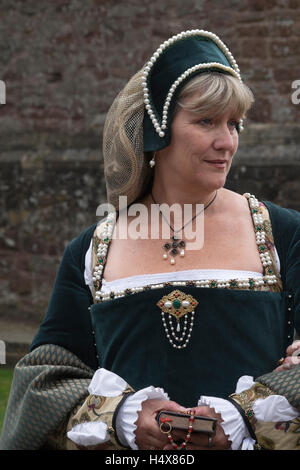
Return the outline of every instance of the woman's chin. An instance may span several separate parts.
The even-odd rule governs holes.
[[[226,178],[227,174],[221,175],[212,178],[211,175],[207,175],[205,178],[203,174],[197,178],[195,178],[195,180],[193,184],[195,184],[200,188],[207,188],[208,191],[213,191],[221,188],[224,187],[224,186],[226,182]]]

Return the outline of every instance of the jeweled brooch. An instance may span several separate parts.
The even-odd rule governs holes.
[[[186,347],[190,340],[194,322],[195,308],[197,307],[198,303],[194,297],[179,290],[175,290],[163,297],[157,302],[157,306],[161,309],[162,320],[166,335],[171,345],[177,349],[182,349]]]

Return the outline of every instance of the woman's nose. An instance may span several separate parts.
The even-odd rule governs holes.
[[[235,148],[236,143],[235,132],[228,128],[228,125],[224,126],[222,126],[217,129],[216,128],[216,132],[214,142],[214,146],[216,150],[222,150],[233,151]]]

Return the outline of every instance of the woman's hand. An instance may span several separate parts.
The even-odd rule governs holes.
[[[199,406],[192,409],[196,415],[215,418],[218,420],[216,434],[209,439],[208,434],[192,432],[190,441],[185,448],[188,450],[229,450],[231,446],[231,443],[228,438],[225,434],[221,425],[222,419],[220,414],[216,414],[215,411],[207,406]],[[171,434],[174,441],[180,440],[184,441],[187,433],[182,431],[176,430],[172,430]],[[173,449],[172,445],[168,444],[164,446],[164,450],[171,450]]]
[[[149,399],[142,402],[142,409],[138,414],[138,419],[136,423],[137,427],[135,432],[137,445],[140,450],[161,450],[169,442],[166,434],[161,432],[155,417],[159,411],[164,410],[179,412],[186,412],[186,409],[175,402],[167,400]]]
[[[286,356],[283,361],[282,359],[280,365],[273,371],[278,371],[287,370],[296,365],[300,365],[300,355],[299,357],[300,351],[300,341],[298,340],[292,343],[286,350]]]

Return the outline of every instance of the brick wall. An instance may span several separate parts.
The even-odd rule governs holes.
[[[254,91],[256,102],[249,116],[236,159],[228,180],[228,187],[240,192],[252,192],[262,199],[268,199],[281,205],[300,209],[299,167],[300,163],[300,105],[291,103],[292,82],[300,78],[300,0],[162,0],[158,1],[132,0],[127,1],[89,0],[14,1],[2,0],[0,4],[0,77],[6,84],[6,105],[0,105],[0,209],[0,287],[2,294],[0,312],[1,318],[37,323],[44,314],[59,260],[66,242],[95,221],[95,208],[105,197],[101,157],[101,135],[105,114],[115,95],[133,73],[142,66],[158,45],[170,36],[186,29],[200,28],[213,31],[223,39],[237,60],[244,78]]]

